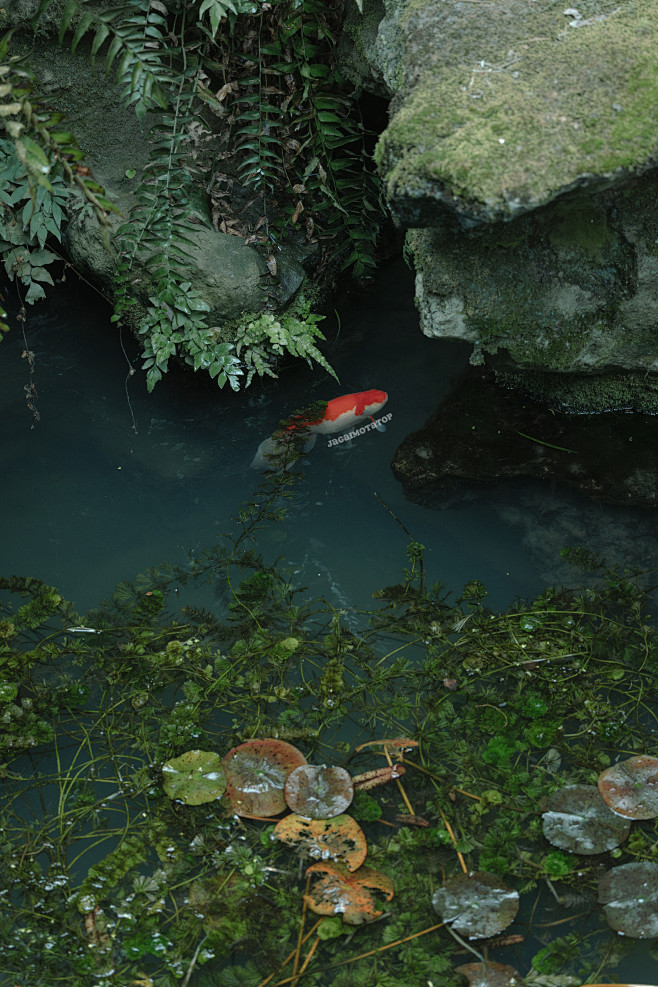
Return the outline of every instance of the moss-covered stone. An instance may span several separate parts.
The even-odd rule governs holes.
[[[577,21],[554,4],[523,4],[516,0],[483,0],[477,3],[454,0],[397,0],[403,48],[403,84],[393,103],[391,121],[375,152],[391,209],[401,226],[430,226],[446,207],[458,213],[465,225],[509,218],[548,202],[565,191],[584,186],[600,188],[629,174],[651,167],[658,159],[655,107],[658,103],[658,0],[581,0],[578,6],[581,16]]]
[[[513,221],[467,232],[444,210],[440,226],[407,232],[417,272],[416,296],[423,332],[430,337],[461,338],[474,344],[473,363],[481,363],[489,353],[498,369],[521,372],[542,372],[580,374],[658,373],[658,191],[655,172],[597,194],[574,193]]]
[[[521,373],[502,372],[496,375],[498,385],[517,390],[533,399],[568,412],[578,414],[594,414],[616,411],[627,411],[658,416],[658,376],[634,373],[601,375]]]

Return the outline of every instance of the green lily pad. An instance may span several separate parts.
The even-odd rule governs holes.
[[[337,766],[317,766],[305,764],[295,768],[287,778],[284,791],[287,804],[294,813],[313,819],[328,819],[342,814],[352,801],[354,790],[351,775],[344,769]]]
[[[444,885],[435,891],[432,900],[434,909],[444,922],[451,923],[454,930],[470,939],[488,938],[499,933],[514,921],[519,908],[519,896],[517,892],[505,886],[497,875],[486,872],[476,872],[469,874],[457,874],[447,880]]]
[[[222,796],[226,788],[226,778],[221,756],[217,753],[198,750],[191,750],[166,762],[163,766],[163,787],[169,798],[180,800],[187,804],[196,805],[215,800]]]
[[[658,817],[658,758],[647,756],[635,756],[611,766],[601,773],[597,782],[602,798],[613,811],[623,816],[635,819],[648,819]]]
[[[620,845],[629,835],[631,823],[613,812],[603,800],[597,786],[574,785],[565,787],[553,793],[547,801],[547,809],[542,815],[544,835],[549,842],[561,849],[585,855],[603,853]]]
[[[649,862],[637,862],[614,868],[605,873],[598,883],[598,902],[604,905],[604,913],[610,927],[617,932],[635,938],[654,938],[658,936],[658,864]]]

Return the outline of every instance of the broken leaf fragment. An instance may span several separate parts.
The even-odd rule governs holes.
[[[164,792],[172,799],[177,799],[191,805],[197,805],[215,800],[222,796],[226,788],[226,779],[221,756],[217,753],[198,750],[191,750],[164,763],[162,768]]]
[[[240,816],[249,815],[269,817],[278,815],[286,809],[284,790],[286,779],[293,769],[306,762],[304,755],[292,745],[276,739],[254,739],[246,742],[230,750],[223,759],[227,782],[226,797],[233,812]]]
[[[294,769],[286,780],[284,793],[287,804],[293,812],[313,819],[328,819],[342,814],[352,801],[354,790],[350,774],[342,767],[321,765],[317,766],[305,764]]]
[[[362,866],[352,873],[340,863],[328,861],[311,865],[307,870],[307,874],[322,874],[323,876],[313,884],[309,894],[304,895],[304,900],[309,908],[318,915],[340,915],[346,924],[356,925],[376,919],[383,913],[377,907],[372,891],[380,891],[389,902],[394,895],[394,885],[389,877],[373,868]]]
[[[603,800],[616,813],[634,819],[649,819],[658,816],[658,758],[647,756],[635,756],[611,766],[603,771],[599,776],[597,784]]]
[[[278,822],[273,831],[273,837],[317,860],[330,860],[342,862],[348,871],[355,871],[363,862],[367,854],[367,844],[365,836],[360,827],[351,816],[344,814],[328,819],[313,819],[293,813]]]
[[[387,766],[365,772],[354,776],[352,780],[355,789],[364,791],[398,778],[405,774],[405,769],[403,765],[397,764]]]
[[[593,785],[573,785],[564,787],[553,793],[547,800],[547,807],[542,817],[544,835],[549,842],[561,849],[585,855],[602,853],[615,848],[625,841],[629,834],[631,826],[630,821],[613,812],[603,800],[597,787]]]
[[[658,936],[658,864],[650,862],[635,862],[608,870],[599,881],[598,892],[598,902],[603,904],[606,919],[611,928],[621,934],[635,938],[654,938]]]
[[[476,872],[469,874],[457,874],[449,878],[444,885],[435,891],[432,900],[433,908],[446,923],[451,923],[454,930],[470,939],[487,938],[500,932],[513,922],[519,908],[519,896],[517,892],[505,886],[497,875],[486,872]]]
[[[356,747],[355,752],[357,753],[368,747],[381,747],[386,751],[390,748],[403,751],[411,749],[415,747],[419,747],[419,742],[410,738],[402,737],[401,738],[383,739],[366,742]]]

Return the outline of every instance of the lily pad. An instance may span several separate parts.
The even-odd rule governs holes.
[[[164,763],[162,768],[164,792],[172,799],[177,799],[191,805],[197,805],[215,800],[221,797],[226,788],[226,778],[221,756],[217,753],[198,750],[191,750]]]
[[[484,963],[473,963],[463,964],[455,968],[455,972],[460,973],[466,977],[469,982],[469,987],[522,987],[523,979],[518,971],[511,966],[491,961]]]
[[[383,913],[377,908],[371,890],[383,892],[388,902],[392,899],[394,892],[393,883],[389,877],[373,868],[363,866],[352,872],[338,862],[326,862],[312,864],[307,870],[307,874],[324,874],[312,887],[311,892],[303,897],[311,911],[321,915],[341,915],[346,924],[357,925],[377,918]]]
[[[598,787],[602,797],[608,806],[616,813],[634,819],[649,819],[658,816],[658,758],[647,756],[635,756],[611,766],[602,772],[598,779]]]
[[[315,820],[296,814],[292,814],[279,821],[273,831],[273,836],[298,850],[306,851],[313,859],[341,861],[349,871],[355,871],[363,862],[367,854],[367,844],[365,836],[360,827],[351,816],[343,814],[330,819]]]
[[[314,819],[327,819],[340,815],[352,802],[354,790],[350,774],[343,768],[336,766],[316,766],[305,764],[294,769],[289,775],[285,784],[285,799],[290,809],[295,813]]]
[[[658,936],[658,863],[639,862],[624,865],[607,871],[599,881],[598,892],[598,902],[604,905],[604,913],[610,927],[617,932],[635,938],[653,938]]]
[[[226,797],[230,804],[232,811],[238,815],[251,815],[267,817],[276,816],[286,809],[284,788],[287,777],[294,768],[306,763],[304,755],[292,745],[275,739],[256,739],[244,743],[230,750],[223,759],[227,782]]]
[[[574,785],[565,787],[553,793],[547,801],[547,809],[543,814],[543,832],[548,841],[561,849],[585,855],[603,853],[620,845],[629,835],[631,823],[611,810],[603,800],[597,786]]]
[[[435,891],[432,900],[433,908],[446,923],[451,923],[455,931],[472,939],[487,938],[500,932],[513,922],[519,908],[519,896],[517,892],[505,886],[497,875],[486,872],[476,872],[469,874],[457,874],[447,880],[444,885]]]

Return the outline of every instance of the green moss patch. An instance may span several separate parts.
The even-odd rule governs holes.
[[[572,28],[560,8],[537,10],[493,2],[477,5],[477,13],[457,10],[467,5],[412,5],[405,19],[407,82],[377,149],[377,159],[394,213],[404,225],[424,225],[422,210],[438,200],[481,221],[506,218],[549,201],[562,191],[604,176],[650,167],[658,153],[654,113],[658,95],[658,64],[655,58],[658,39],[658,3],[654,0],[638,0],[607,9],[606,3],[579,29]]]

